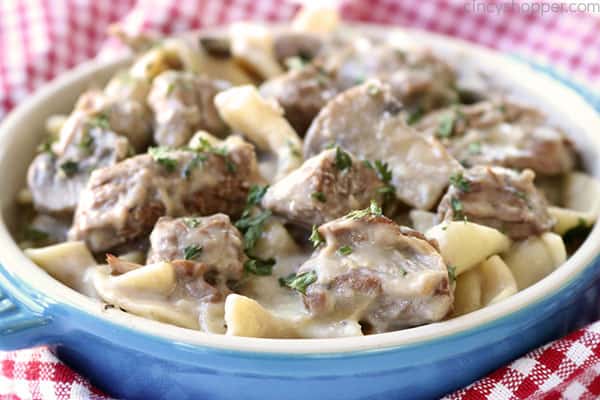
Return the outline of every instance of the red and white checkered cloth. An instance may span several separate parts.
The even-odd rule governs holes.
[[[130,31],[149,30],[171,33],[248,19],[273,21],[290,19],[299,7],[295,3],[281,0],[0,0],[0,118],[38,87],[55,76],[83,61],[99,54],[111,56],[116,43],[106,38],[107,26],[117,21],[124,21],[123,27]],[[462,38],[504,51],[515,53],[542,63],[548,63],[588,84],[600,78],[600,8],[594,0],[553,2],[563,11],[542,11],[540,4],[531,1],[437,0],[426,1],[402,0],[342,0],[341,11],[345,20],[373,22],[421,28]],[[534,351],[466,388],[446,397],[450,399],[600,399],[600,322]],[[101,393],[59,361],[45,347],[10,353],[0,353],[0,400],[51,399],[107,399]],[[573,12],[586,9],[589,13]]]

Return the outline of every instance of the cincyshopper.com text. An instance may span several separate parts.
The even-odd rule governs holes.
[[[512,0],[508,1],[491,2],[484,0],[470,0],[465,3],[465,11],[480,14],[501,14],[508,13],[537,14],[542,16],[546,14],[569,13],[591,13],[600,14],[600,2],[595,1],[581,2],[539,1],[532,2]]]

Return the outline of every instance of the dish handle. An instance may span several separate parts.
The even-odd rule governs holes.
[[[11,277],[4,268],[0,265],[0,350],[13,350],[31,347],[42,344],[47,344],[49,338],[57,333],[52,326],[52,318],[44,314],[45,308],[40,300],[26,295],[24,291],[17,289]]]

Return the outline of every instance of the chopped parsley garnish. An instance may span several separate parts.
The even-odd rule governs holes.
[[[183,221],[186,226],[192,229],[197,227],[202,224],[199,218],[191,217],[186,217],[182,219],[184,220]]]
[[[370,96],[374,96],[378,95],[381,91],[381,89],[377,84],[373,83],[369,83],[367,86],[367,92]]]
[[[387,162],[383,162],[380,160],[375,160],[374,164],[374,168],[376,172],[378,177],[384,184],[384,186],[377,189],[379,193],[383,194],[383,205],[387,204],[395,199],[395,187],[390,183],[392,178],[392,172]]]
[[[255,246],[262,233],[264,224],[271,215],[271,211],[267,210],[259,213],[254,216],[249,216],[243,217],[234,224],[244,235],[244,248],[246,252],[251,252]]]
[[[422,107],[418,107],[416,108],[407,114],[406,118],[406,122],[408,125],[412,125],[420,121],[422,118],[424,114]]]
[[[317,191],[318,192],[313,192],[311,195],[312,198],[318,201],[323,203],[326,202],[326,197],[323,192]]]
[[[448,265],[447,270],[450,283],[452,283],[456,281],[456,267],[452,266],[453,265]]]
[[[87,122],[89,126],[94,127],[100,128],[105,130],[109,130],[111,129],[108,115],[101,113],[90,118]]]
[[[352,165],[352,160],[349,154],[344,151],[338,146],[336,148],[335,161],[335,165],[338,170],[342,171],[347,169],[351,167]]]
[[[311,241],[314,248],[318,247],[320,245],[326,241],[324,239],[318,231],[317,226],[313,224],[312,229],[311,235],[309,238],[310,242]]]
[[[451,136],[454,130],[455,118],[454,114],[445,114],[441,119],[438,125],[436,133],[439,137],[443,138],[447,138]]]
[[[24,239],[29,241],[36,242],[41,242],[46,240],[49,238],[49,234],[43,231],[31,226],[29,226],[24,230],[23,235]]]
[[[290,57],[286,58],[284,62],[286,66],[289,70],[297,70],[301,69],[306,65],[306,61],[303,58],[296,56],[292,57]]]
[[[346,215],[345,218],[352,219],[359,219],[368,216],[382,216],[382,210],[375,200],[371,200],[370,206],[366,209],[358,210],[353,211]]]
[[[198,257],[201,253],[203,249],[201,246],[195,245],[191,245],[184,248],[184,259],[187,260],[192,260]]]
[[[286,277],[279,278],[279,282],[282,287],[288,287],[297,291],[305,295],[307,287],[314,283],[317,279],[317,275],[315,271],[311,270],[300,274],[292,274]]]
[[[456,197],[452,197],[450,201],[452,210],[454,215],[454,220],[460,220],[464,219],[463,206],[462,202],[457,198]]]
[[[374,168],[373,164],[368,160],[366,158],[364,161],[363,159],[363,164],[367,167],[371,169],[375,169]]]
[[[78,146],[88,152],[91,152],[93,147],[94,141],[94,139],[90,134],[88,130],[84,131]]]
[[[470,183],[467,179],[465,179],[462,173],[463,172],[458,172],[454,174],[449,178],[450,184],[462,192],[468,192],[471,190]]]
[[[269,187],[268,185],[264,186],[254,185],[250,189],[247,197],[246,210],[252,207],[260,204]]]
[[[64,162],[59,166],[61,170],[67,177],[71,177],[77,173],[79,169],[78,164],[77,162],[70,160],[68,160]]]
[[[288,146],[290,150],[291,155],[297,158],[302,158],[302,153],[299,149],[292,141],[288,140],[287,143]]]
[[[183,175],[186,179],[190,177],[192,173],[192,170],[203,163],[207,158],[205,155],[201,154],[197,154],[187,163],[182,172]]]
[[[351,254],[353,251],[352,247],[348,246],[340,246],[342,247],[338,248],[337,252],[339,255],[344,256]]]
[[[249,259],[244,265],[245,270],[256,275],[270,275],[272,267],[275,263],[274,259],[263,260],[251,254],[261,236],[263,231],[264,225],[267,220],[271,215],[271,211],[268,210],[252,215],[253,208],[259,205],[269,186],[263,186],[253,185],[250,189],[248,194],[245,208],[240,219],[234,225],[242,232],[244,239],[244,250]]]
[[[200,137],[198,145],[191,149],[198,152],[206,152],[215,154],[220,156],[224,158],[226,166],[228,172],[232,173],[236,172],[237,168],[236,164],[232,162],[228,155],[228,151],[226,147],[216,147],[211,144],[208,139]]]
[[[177,161],[173,158],[169,157],[170,149],[166,147],[149,147],[148,152],[156,162],[162,165],[168,172],[174,172],[177,166]]]
[[[481,152],[481,143],[479,142],[472,142],[474,143],[470,143],[468,147],[468,152],[473,155],[482,153]]]
[[[521,199],[526,201],[528,200],[527,196],[524,192],[517,190],[514,191],[515,196]]]
[[[381,181],[387,184],[391,181],[392,177],[392,171],[391,171],[387,162],[383,162],[380,160],[375,160],[374,165],[375,165],[375,169],[378,176]]]
[[[166,91],[166,95],[168,96],[173,92],[175,88],[175,84],[174,82],[170,82],[167,87]]]
[[[53,156],[54,154],[52,150],[52,144],[54,140],[51,136],[48,136],[44,142],[40,143],[37,148],[38,153],[48,153]]]
[[[268,276],[272,274],[272,270],[275,263],[275,259],[271,258],[265,260],[258,258],[251,258],[244,263],[244,270],[255,275],[262,276]]]

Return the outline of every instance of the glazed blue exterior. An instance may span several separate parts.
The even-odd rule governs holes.
[[[294,355],[254,353],[220,350],[170,341],[124,328],[94,317],[67,305],[47,303],[43,296],[0,269],[0,284],[4,289],[6,298],[0,304],[13,304],[2,316],[3,326],[21,321],[20,330],[0,330],[0,349],[11,349],[50,343],[58,356],[73,368],[88,377],[92,383],[112,396],[129,399],[306,399],[307,395],[320,399],[432,399],[466,385],[533,348],[565,334],[579,326],[598,317],[600,294],[600,259],[596,259],[585,271],[555,294],[506,317],[465,333],[416,345],[382,350],[331,355]]]
[[[600,257],[579,275],[555,293],[508,316],[460,334],[415,345],[355,353],[298,355],[274,354],[228,351],[170,341],[113,324],[67,305],[54,302],[16,278],[0,266],[0,349],[9,350],[43,344],[51,345],[57,355],[70,366],[90,379],[93,384],[115,397],[129,399],[199,399],[203,400],[234,399],[317,399],[432,399],[464,386],[535,347],[566,334],[585,323],[598,319],[600,308]],[[591,93],[574,87],[593,104],[597,99]]]

